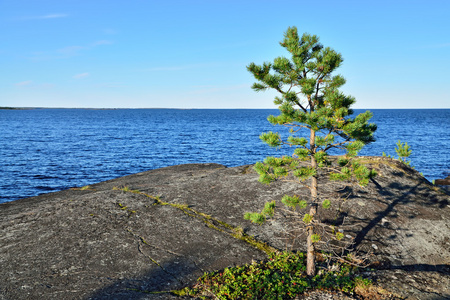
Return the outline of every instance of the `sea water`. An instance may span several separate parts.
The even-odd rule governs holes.
[[[262,160],[269,155],[291,154],[292,148],[273,149],[260,141],[259,136],[261,132],[268,131],[286,132],[286,128],[270,125],[266,116],[278,114],[278,110],[258,109],[196,109],[188,110],[166,109],[115,109],[111,110],[77,109],[25,109],[21,110],[0,110],[0,203],[74,187],[79,187],[130,174],[172,165],[191,163],[219,163],[229,167],[254,163]],[[383,151],[388,155],[397,156],[394,149],[397,141],[407,142],[412,148],[411,164],[429,180],[447,177],[450,172],[449,146],[450,109],[423,109],[372,110],[374,116],[370,121],[379,125],[375,135],[377,141],[365,147],[360,155],[381,155]],[[366,110],[355,110],[356,115]]]

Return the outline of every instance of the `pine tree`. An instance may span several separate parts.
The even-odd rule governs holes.
[[[285,195],[281,202],[292,209],[302,208],[310,211],[304,214],[303,221],[307,234],[307,274],[311,276],[315,275],[315,243],[321,239],[314,231],[318,206],[329,207],[331,201],[320,196],[318,177],[320,170],[329,172],[331,180],[353,180],[362,186],[367,184],[376,173],[368,169],[354,158],[364,145],[374,141],[373,134],[377,125],[368,123],[372,115],[369,110],[352,118],[353,111],[350,107],[356,101],[353,97],[345,95],[338,89],[345,84],[345,79],[340,75],[331,75],[344,62],[341,54],[328,47],[324,48],[320,43],[317,36],[304,33],[300,39],[296,27],[288,27],[280,44],[291,54],[291,59],[280,57],[275,58],[273,63],[266,62],[261,65],[251,64],[246,67],[258,81],[251,88],[258,92],[273,89],[279,93],[274,102],[279,107],[280,115],[268,117],[268,121],[275,125],[283,125],[289,128],[289,138],[283,139],[279,133],[269,132],[261,134],[260,138],[271,147],[291,146],[295,149],[291,156],[275,157],[267,157],[263,162],[255,163],[255,169],[260,176],[260,182],[267,184],[293,175],[299,183],[307,186],[310,191],[310,201],[302,200],[295,196]],[[276,202],[267,202],[261,213],[246,213],[245,218],[259,224],[274,215]],[[334,161],[329,155],[330,149],[340,149],[345,153]],[[303,162],[309,161],[306,167]],[[337,239],[342,233],[337,233]]]

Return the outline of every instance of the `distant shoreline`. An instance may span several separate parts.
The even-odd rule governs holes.
[[[20,110],[25,108],[8,107],[0,107],[0,110]]]
[[[275,110],[279,109],[275,107],[273,108],[150,108],[99,108],[77,107],[0,107],[0,110],[29,110],[52,109],[66,109],[89,110],[143,110],[147,109],[156,110]],[[446,110],[450,109],[450,108],[354,108],[354,110]]]

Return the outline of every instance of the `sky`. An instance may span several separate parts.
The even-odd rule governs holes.
[[[261,64],[289,54],[279,44],[288,26],[296,26],[300,33],[306,32],[319,36],[322,44],[342,54],[345,63],[336,71],[348,80],[342,90],[356,98],[355,108],[371,109],[384,108],[450,108],[450,0],[333,1],[241,0],[126,0],[0,0],[0,106],[23,107],[123,108],[277,108],[273,103],[274,92],[255,93],[250,87],[255,80],[245,67],[250,63]]]

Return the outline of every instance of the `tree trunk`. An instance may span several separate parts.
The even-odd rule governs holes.
[[[311,225],[307,227],[308,236],[307,237],[307,276],[314,276],[316,272],[315,267],[315,247],[312,241],[312,236],[314,233],[314,229],[311,223]],[[309,213],[313,219],[317,211],[317,204],[318,186],[317,175],[313,175],[311,179],[311,205]],[[310,131],[310,139],[311,161],[311,167],[317,170],[317,163],[314,155],[316,151],[315,146],[315,132],[312,128]]]
[[[312,241],[312,235],[314,234],[313,227],[309,226],[307,230],[308,230],[307,243],[307,269],[306,271],[308,276],[314,276],[316,272],[315,263],[315,254],[314,256],[315,249],[314,244]]]

